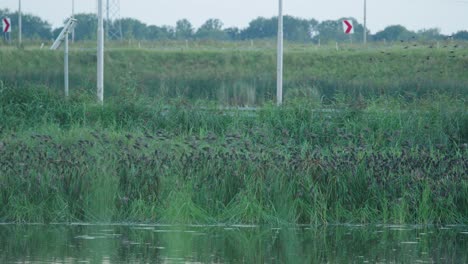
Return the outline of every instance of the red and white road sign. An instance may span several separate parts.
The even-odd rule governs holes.
[[[4,33],[8,33],[11,32],[11,22],[10,18],[4,18],[2,19],[3,31]]]
[[[343,20],[343,29],[345,34],[354,34],[354,29],[353,22],[350,20]]]

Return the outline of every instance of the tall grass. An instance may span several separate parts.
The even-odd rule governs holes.
[[[76,94],[66,102],[54,90],[9,88],[2,85],[0,93],[0,219],[4,221],[33,222],[79,221],[126,221],[180,223],[296,223],[307,224],[355,222],[416,223],[466,223],[468,216],[468,181],[466,172],[468,165],[468,115],[465,101],[442,95],[410,102],[399,98],[361,99],[364,107],[351,104],[345,96],[335,98],[333,108],[313,100],[289,101],[284,107],[278,108],[268,104],[254,113],[237,110],[221,110],[215,106],[200,107],[183,99],[164,101],[125,92],[109,99],[104,106],[95,104],[92,95]]]

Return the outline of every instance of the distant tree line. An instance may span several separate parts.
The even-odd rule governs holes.
[[[22,14],[22,36],[29,39],[50,39],[53,37],[52,32],[52,28],[50,24],[46,21],[36,16],[29,14]],[[0,9],[0,18],[10,17],[12,24],[12,37],[16,38],[18,31],[18,12],[11,13],[8,9]]]
[[[124,39],[145,40],[213,40],[232,41],[277,38],[277,17],[267,18],[259,17],[250,22],[246,28],[230,27],[226,28],[220,19],[209,19],[197,29],[186,18],[177,21],[175,26],[164,26],[148,25],[136,19],[124,18],[113,22],[121,25]],[[289,16],[284,16],[284,36],[286,40],[298,42],[309,42],[322,43],[350,41],[350,37],[343,34],[342,19],[352,19],[355,29],[355,33],[351,38],[359,42],[363,37],[365,27],[353,18],[344,18],[336,20],[328,20],[320,22],[314,19],[305,19]],[[369,41],[397,41],[420,40],[439,40],[451,37],[458,40],[468,40],[468,31],[460,31],[452,36],[442,35],[439,29],[426,29],[418,31],[411,31],[400,25],[392,25],[372,35],[368,31]],[[63,28],[54,28],[46,21],[36,16],[29,14],[23,14],[23,38],[37,40],[50,40],[57,36]],[[96,40],[97,17],[93,14],[78,14],[74,17],[78,20],[78,25],[75,30],[75,40]],[[7,9],[0,9],[0,17],[10,17],[14,23],[18,19],[18,12],[11,12]],[[12,38],[17,34],[17,26],[13,27]]]

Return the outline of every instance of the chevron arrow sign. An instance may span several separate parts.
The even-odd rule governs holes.
[[[354,29],[353,22],[350,20],[343,20],[343,29],[345,34],[354,34]]]

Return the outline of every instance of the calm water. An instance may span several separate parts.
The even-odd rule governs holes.
[[[468,263],[468,226],[428,227],[402,226],[343,226],[287,228],[272,228],[248,226],[184,226],[110,225],[18,225],[0,224],[0,263]]]

